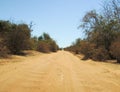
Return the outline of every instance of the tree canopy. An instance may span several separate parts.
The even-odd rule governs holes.
[[[120,0],[113,0],[103,4],[102,11],[103,12],[98,13],[96,10],[92,10],[86,13],[83,18],[81,23],[80,26],[84,31],[86,35],[86,37],[85,39],[80,41],[78,45],[77,42],[72,46],[71,46],[66,49],[69,49],[73,51],[77,51],[77,53],[81,53],[84,54],[86,59],[90,58],[96,60],[104,61],[110,59],[116,58],[119,64],[120,62],[120,50],[119,52],[120,42],[119,36],[120,38]]]

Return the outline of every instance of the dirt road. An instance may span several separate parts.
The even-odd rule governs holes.
[[[62,51],[60,51],[56,53],[39,55],[28,57],[21,62],[15,63],[9,63],[4,65],[0,65],[0,92],[120,92],[120,68],[118,65],[106,64],[97,62],[93,62],[89,60],[87,61],[83,61],[79,59],[79,58],[68,52]]]

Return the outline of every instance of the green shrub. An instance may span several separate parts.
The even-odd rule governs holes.
[[[29,29],[28,25],[24,24],[20,24],[18,25],[12,25],[12,31],[10,32],[7,44],[8,47],[11,52],[11,54],[19,54],[23,51],[21,50],[26,50],[30,48],[29,44],[30,46],[30,34],[31,30]]]

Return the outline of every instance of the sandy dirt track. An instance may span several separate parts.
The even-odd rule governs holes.
[[[28,57],[21,62],[4,64],[5,65],[0,65],[0,92],[120,92],[120,69],[118,65],[107,64],[96,62],[94,62],[89,60],[87,61],[83,61],[79,59],[79,58],[68,52],[63,51],[59,51],[56,53],[39,55]]]

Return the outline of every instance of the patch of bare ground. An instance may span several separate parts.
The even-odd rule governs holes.
[[[2,65],[10,63],[20,62],[23,61],[28,58],[39,55],[40,55],[44,54],[36,51],[30,50],[25,50],[27,51],[23,51],[24,55],[9,55],[8,57],[4,58],[0,58],[0,65]]]
[[[86,60],[85,62],[79,58],[72,54],[68,52],[64,51],[58,51],[57,53],[45,54],[37,54],[33,56],[26,56],[19,61],[25,61],[23,62],[22,62],[6,64],[2,66],[0,66],[0,92],[120,92],[120,66],[115,64],[105,63],[99,62],[95,62],[91,60]]]

